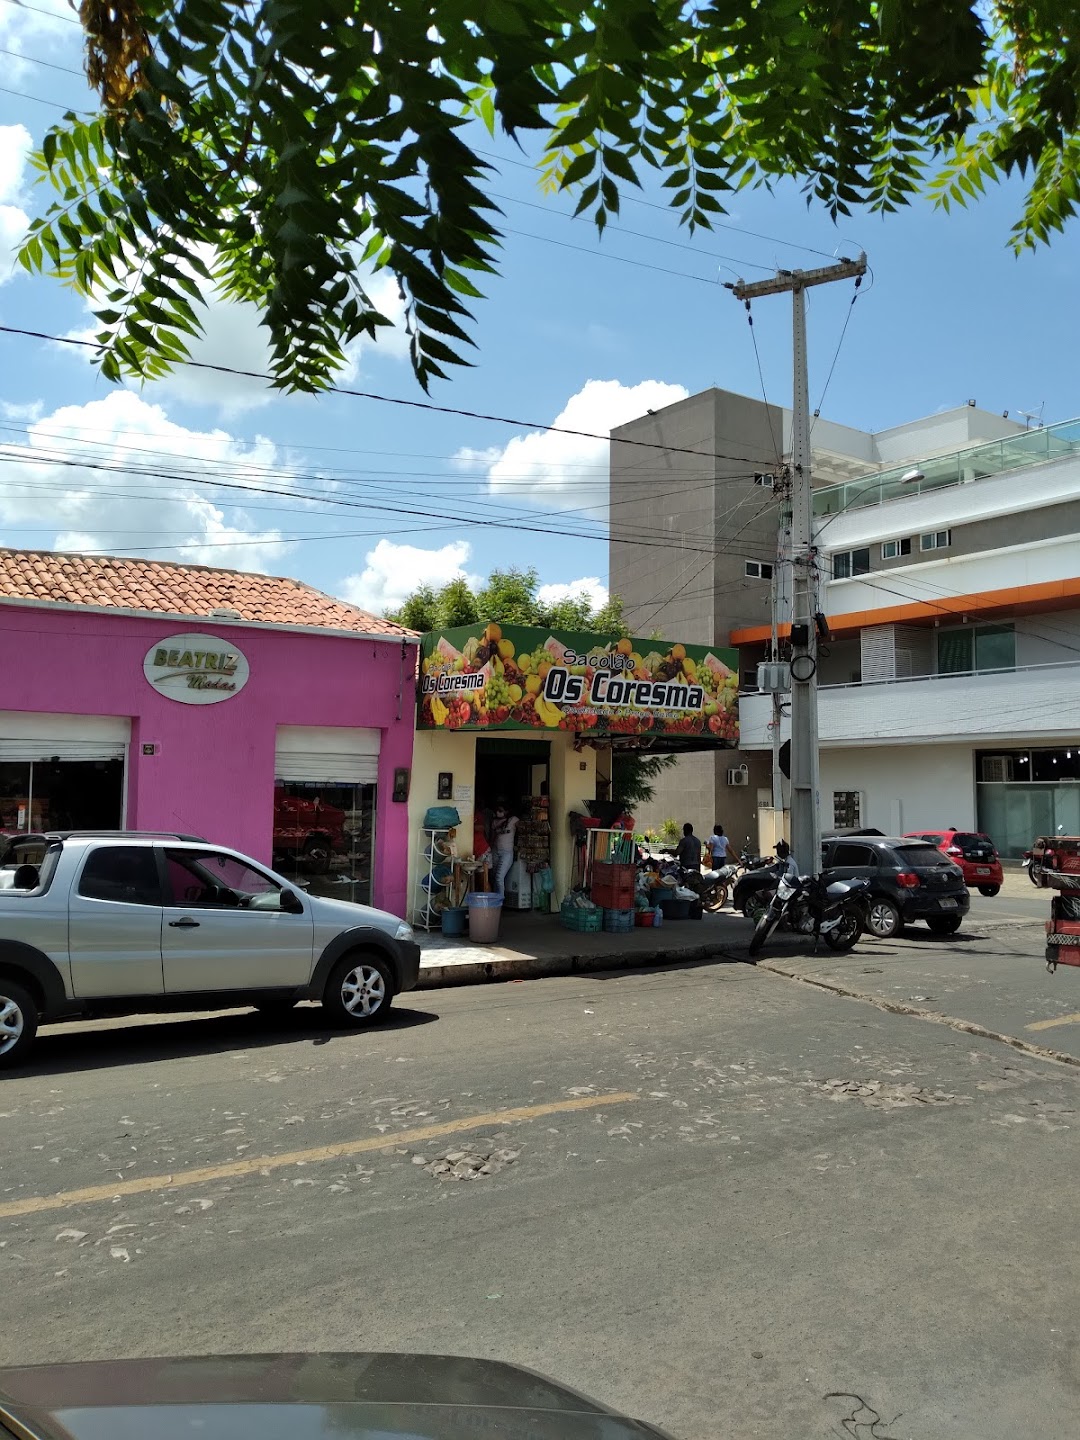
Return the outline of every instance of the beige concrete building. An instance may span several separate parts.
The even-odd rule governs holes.
[[[659,634],[701,644],[728,646],[733,631],[756,631],[770,622],[779,519],[773,479],[790,457],[791,411],[753,398],[713,388],[613,430],[610,454],[610,587],[623,601],[631,634]],[[969,405],[873,434],[818,418],[811,433],[814,488],[853,482],[894,467],[1024,433],[1024,425]],[[735,843],[757,840],[759,808],[771,801],[771,758],[755,721],[753,749],[683,757],[660,781],[654,801],[641,809],[640,820],[649,827],[668,817],[691,821],[700,835],[720,820]],[[746,649],[745,689],[754,687],[760,647]]]

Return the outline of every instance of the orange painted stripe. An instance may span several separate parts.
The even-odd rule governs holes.
[[[835,635],[875,625],[933,620],[940,617],[975,613],[982,615],[1000,610],[1016,613],[1034,613],[1058,608],[1062,603],[1080,599],[1080,578],[1074,577],[1069,579],[1010,587],[958,596],[946,596],[933,600],[916,600],[878,609],[850,612],[828,617],[831,631]],[[770,626],[764,625],[731,630],[729,643],[736,646],[768,642],[771,634]],[[791,626],[784,624],[779,627],[780,637],[787,636]]]

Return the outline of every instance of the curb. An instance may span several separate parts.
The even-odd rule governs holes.
[[[462,964],[422,966],[415,989],[421,990],[569,975],[590,972],[639,968],[652,965],[699,963],[719,959],[735,962],[741,959],[718,942],[669,949],[627,952],[623,951],[542,957],[530,956]]]

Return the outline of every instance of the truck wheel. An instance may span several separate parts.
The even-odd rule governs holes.
[[[18,984],[0,976],[0,1069],[18,1064],[32,1044],[37,1032],[39,1017],[37,1007],[28,992]]]
[[[390,970],[383,960],[370,952],[354,952],[343,957],[331,971],[322,999],[323,1008],[334,1023],[349,1028],[368,1026],[382,1022],[389,1014],[394,988]]]

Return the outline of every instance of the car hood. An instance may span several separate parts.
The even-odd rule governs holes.
[[[641,1422],[630,1420],[539,1374],[506,1363],[457,1357],[384,1353],[255,1355],[92,1362],[0,1370],[0,1419],[5,1412],[37,1440],[181,1440],[195,1433],[206,1440],[394,1440],[464,1440],[485,1433],[508,1440],[667,1440],[662,1432]]]
[[[370,925],[394,935],[397,929],[403,922],[401,917],[363,904],[307,893],[306,897],[311,907],[312,915],[316,923],[331,922],[341,927],[350,926]]]

